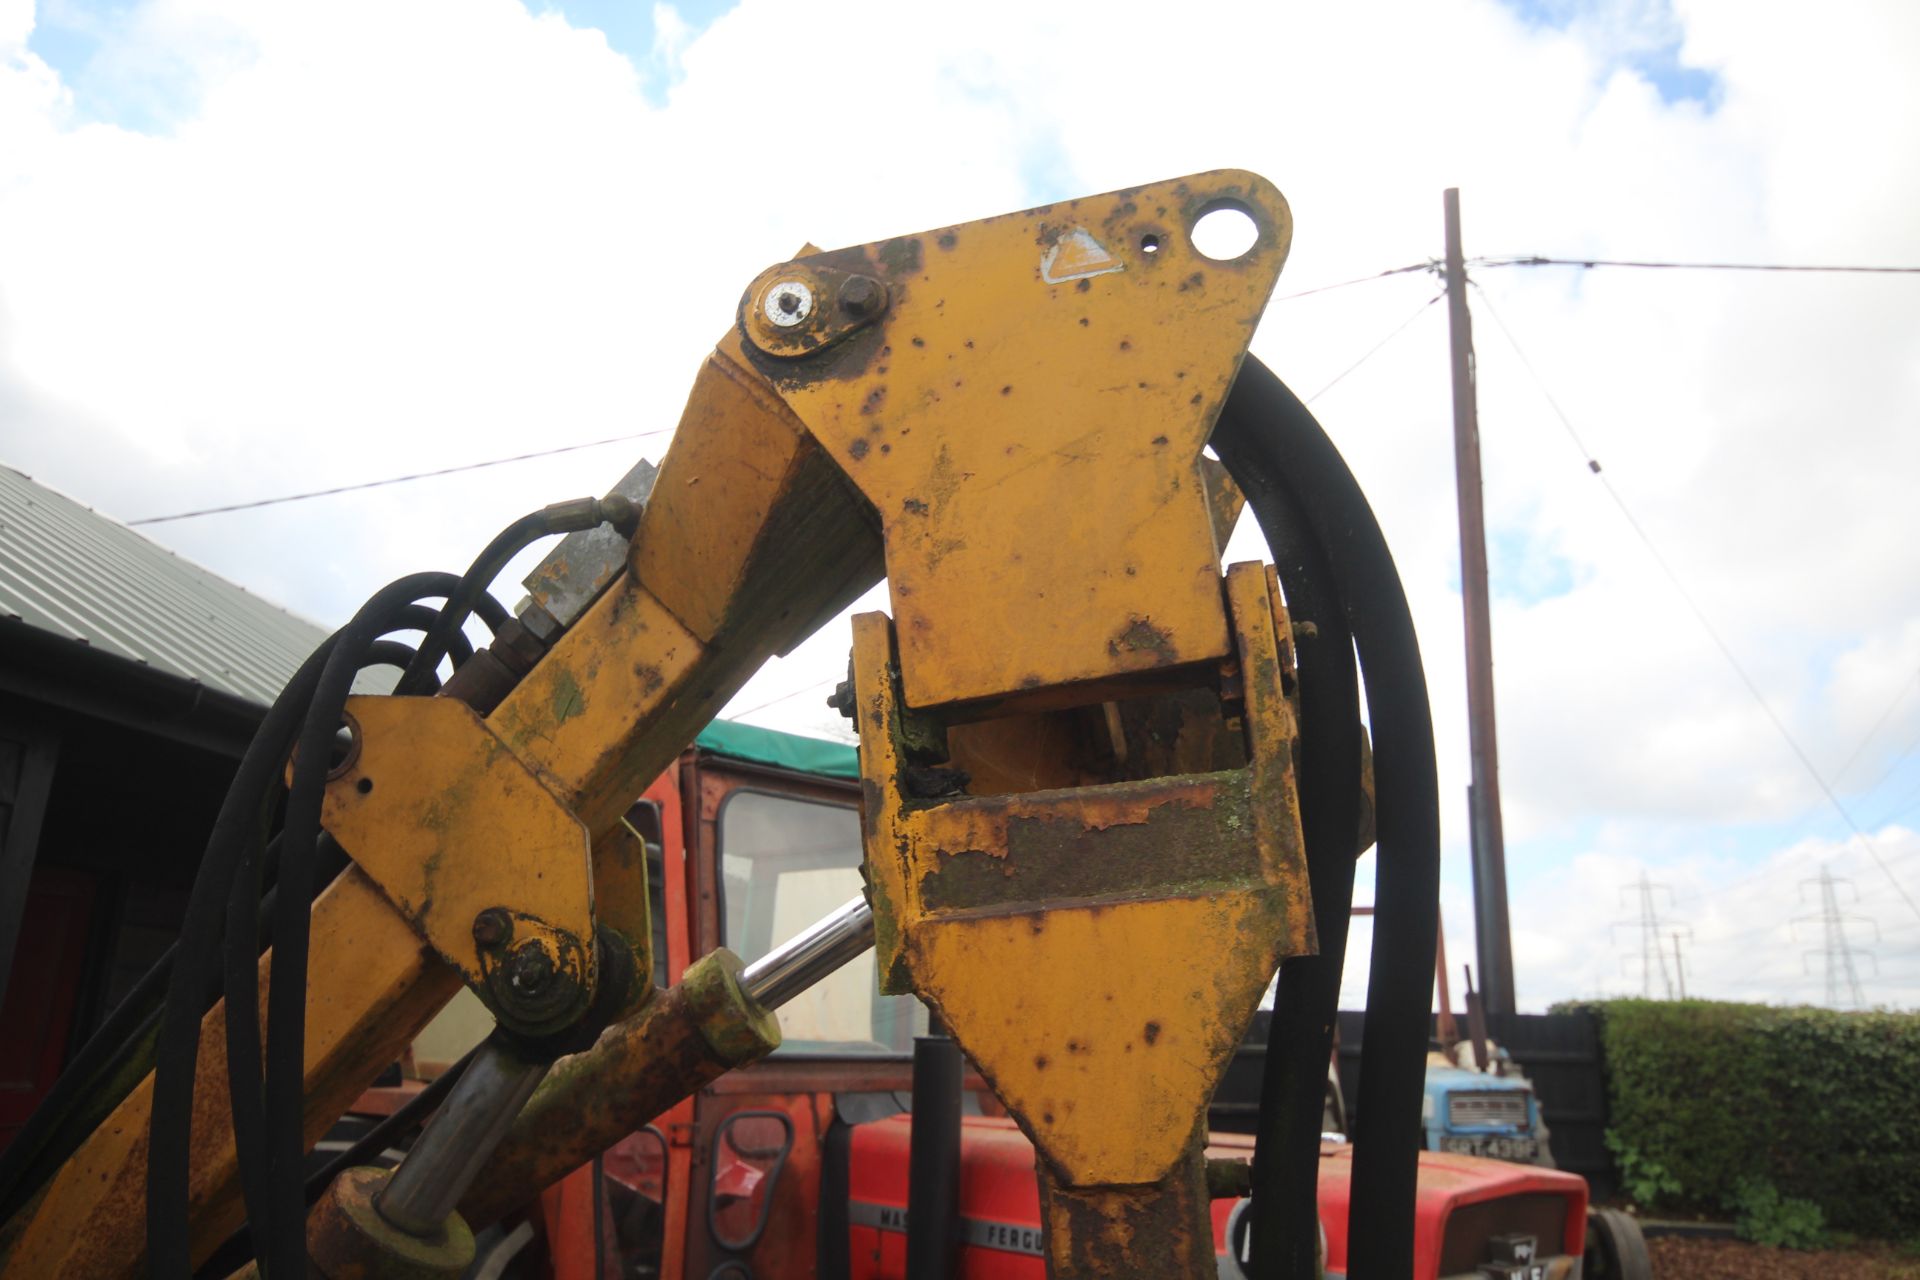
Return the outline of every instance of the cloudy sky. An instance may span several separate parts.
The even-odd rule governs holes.
[[[1298,222],[1293,255],[1253,348],[1314,405],[1378,508],[1412,595],[1435,699],[1447,833],[1444,914],[1455,965],[1473,958],[1464,833],[1466,747],[1444,314],[1423,271],[1291,299],[1289,295],[1437,256],[1442,188],[1462,187],[1469,255],[1920,265],[1920,9],[1906,0],[1804,6],[1749,0],[1426,0],[1409,4],[954,4],[491,0],[266,5],[255,0],[0,0],[0,460],[128,521],[638,433],[660,433],[543,460],[147,528],[152,538],[328,624],[401,571],[461,566],[494,530],[533,504],[603,490],[640,452],[658,457],[701,355],[725,328],[743,283],[805,241],[843,245],[1226,165],[1258,170],[1286,191]],[[1501,741],[1521,1003],[1642,989],[1637,877],[1681,942],[1688,992],[1777,1001],[1826,997],[1816,876],[1832,873],[1868,1003],[1920,1005],[1920,879],[1920,430],[1920,277],[1488,268],[1475,271]],[[838,731],[820,687],[845,661],[844,621],[762,674],[733,705],[747,720],[805,731]],[[1690,597],[1749,676],[1757,700],[1687,604]],[[1585,463],[1594,456],[1646,541]]]

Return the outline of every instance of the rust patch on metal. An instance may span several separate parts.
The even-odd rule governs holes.
[[[878,256],[880,262],[890,274],[895,276],[912,275],[922,270],[923,253],[921,240],[917,237],[903,237],[886,241],[879,247]]]
[[[1258,853],[1250,840],[1255,827],[1245,775],[1218,774],[1202,786],[1148,782],[1090,788],[1075,794],[1083,799],[1097,793],[1111,800],[1133,799],[1136,803],[1050,805],[1035,795],[984,797],[962,802],[972,813],[962,816],[953,805],[939,815],[975,838],[965,844],[945,843],[951,851],[919,883],[926,909],[952,911],[1063,901],[1126,901],[1204,893],[1232,884],[1257,881],[1261,873]]]
[[[1180,661],[1178,651],[1171,635],[1144,617],[1133,617],[1126,628],[1108,642],[1108,653],[1116,657],[1128,653],[1146,652],[1154,654],[1159,665],[1173,665]]]
[[[1049,1274],[1083,1277],[1153,1276],[1161,1280],[1210,1280],[1217,1273],[1201,1149],[1196,1140],[1186,1158],[1162,1183],[1130,1186],[1075,1187],[1063,1185],[1043,1160],[1039,1166],[1043,1234]]]

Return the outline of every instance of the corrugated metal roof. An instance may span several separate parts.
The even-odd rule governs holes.
[[[270,704],[303,660],[325,639],[328,631],[235,585],[9,467],[0,464],[0,615],[263,706]]]

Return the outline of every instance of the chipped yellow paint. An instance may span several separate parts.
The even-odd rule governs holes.
[[[760,664],[877,580],[883,535],[900,633],[872,617],[857,626],[869,861],[888,979],[927,991],[1048,1153],[1078,1181],[1127,1181],[1174,1158],[1278,954],[1311,945],[1285,699],[1252,691],[1280,662],[1231,576],[1223,611],[1214,522],[1227,516],[1200,479],[1200,452],[1287,252],[1292,220],[1280,195],[1253,174],[1220,172],[805,259],[823,283],[853,271],[885,284],[885,311],[803,355],[770,353],[730,330],[698,377],[623,576],[480,726],[464,711],[362,706],[363,756],[329,794],[328,827],[382,879],[352,867],[315,905],[308,1038],[308,1133],[321,1131],[456,989],[460,972],[423,947],[397,902],[440,952],[472,964],[471,916],[497,904],[590,938],[593,901],[585,833],[609,833],[628,804]],[[993,812],[902,800],[893,753],[888,668],[899,662],[909,706],[1009,697],[1127,697],[1149,673],[1172,689],[1237,653],[1249,687],[1245,715],[1253,761],[1246,771],[996,797]],[[139,1270],[148,1082],[78,1152],[40,1203],[8,1226],[4,1276],[131,1276]],[[203,1256],[239,1219],[217,1008],[207,1022],[196,1103],[195,1248]],[[1063,877],[1080,842],[1160,835],[1195,839],[1158,880],[1136,849],[1084,900],[1023,902],[1024,840]],[[1252,251],[1230,264],[1200,258],[1187,238],[1200,213],[1219,203],[1244,209],[1260,231]],[[1003,854],[1009,888],[969,910],[981,861]],[[1000,1021],[1008,991],[1045,1032]],[[1223,955],[1196,980],[1193,949],[1223,939]],[[1195,850],[1204,855],[1205,885],[1185,882]],[[630,919],[636,901],[609,893],[609,908]]]
[[[348,699],[347,712],[357,726],[359,749],[328,787],[322,817],[327,828],[407,919],[413,921],[433,947],[478,987],[485,978],[472,930],[476,915],[495,907],[513,912],[515,943],[538,936],[556,968],[590,991],[594,969],[592,874],[587,830],[468,706],[450,699],[361,696]]]
[[[648,590],[627,578],[610,588],[488,718],[487,725],[516,754],[538,771],[552,791],[594,831],[606,831],[644,787],[686,743],[673,731],[637,760],[628,758],[665,709],[684,693],[684,684],[708,651]]]
[[[817,354],[793,360],[758,350],[736,334],[722,347],[763,372],[876,508],[884,530],[905,697],[910,706],[927,706],[1218,658],[1229,650],[1218,598],[1218,558],[1197,463],[1287,253],[1292,219],[1279,192],[1252,173],[1221,171],[819,255],[799,265],[861,271],[889,284],[891,307],[878,321]],[[1245,210],[1260,230],[1244,257],[1226,263],[1200,256],[1188,236],[1200,214],[1221,204]],[[1115,263],[1101,273],[1043,277],[1043,262],[1070,243],[1083,260],[1096,247]]]
[[[1038,912],[923,923],[914,965],[924,990],[1010,1111],[1027,1121],[1069,1184],[1156,1182],[1173,1168],[1186,1149],[1198,1108],[1204,1108],[1277,962],[1278,935],[1262,891],[1236,890],[1201,897],[1053,908]]]

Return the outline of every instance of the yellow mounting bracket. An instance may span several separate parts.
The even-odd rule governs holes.
[[[1220,659],[1230,647],[1219,601],[1219,559],[1198,467],[1203,447],[1287,254],[1293,225],[1284,199],[1252,173],[1219,171],[804,258],[764,272],[742,298],[736,331],[720,351],[760,372],[876,509],[883,529],[905,700],[924,707]],[[1220,207],[1242,211],[1258,230],[1254,245],[1229,262],[1203,256],[1190,235],[1199,218]]]
[[[1188,1150],[1200,1115],[1280,958],[1315,946],[1292,763],[1295,720],[1286,694],[1290,634],[1263,565],[1234,565],[1227,578],[1249,760],[1240,768],[1026,793],[915,800],[904,778],[909,766],[890,625],[883,614],[855,618],[854,662],[864,792],[866,859],[881,984],[928,999],[1067,1185],[1148,1184],[1163,1179]]]
[[[587,829],[465,704],[448,698],[361,697],[349,698],[347,712],[355,744],[327,787],[322,823],[438,953],[456,967],[507,1027],[533,1036],[557,1030],[577,1019],[591,999],[596,973],[592,876]]]

